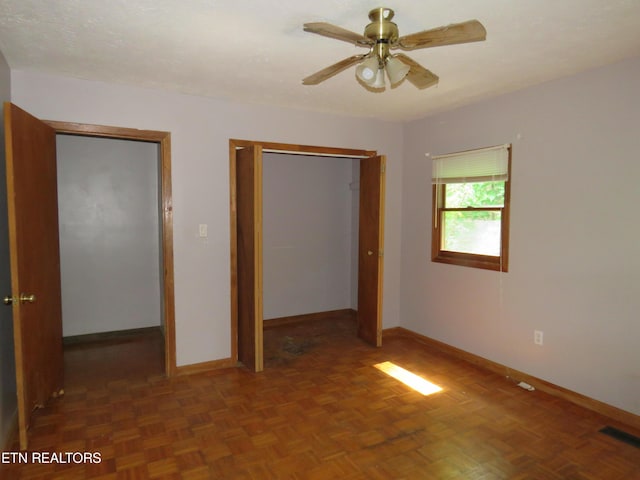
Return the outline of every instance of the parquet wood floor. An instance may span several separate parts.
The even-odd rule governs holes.
[[[424,347],[412,339],[397,337],[385,338],[381,349],[372,348],[356,339],[352,320],[341,318],[302,326],[291,325],[265,330],[265,371],[257,375],[241,367],[167,379],[152,369],[143,375],[144,367],[128,368],[120,379],[99,380],[90,364],[67,363],[67,370],[88,370],[81,374],[68,375],[67,394],[36,413],[30,435],[31,451],[66,452],[101,452],[100,464],[41,464],[5,465],[0,475],[4,479],[28,480],[77,479],[134,479],[229,480],[402,479],[623,480],[640,479],[640,450],[598,432],[605,425],[614,424],[611,420],[538,391],[527,392],[502,377]],[[388,360],[443,387],[441,392],[425,397],[372,366]],[[127,366],[127,353],[118,357]]]

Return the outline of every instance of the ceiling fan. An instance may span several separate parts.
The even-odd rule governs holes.
[[[432,47],[482,41],[486,39],[486,29],[477,19],[440,27],[415,33],[400,37],[397,25],[391,21],[395,13],[391,8],[380,7],[370,11],[368,16],[371,22],[366,27],[363,35],[351,31],[325,22],[304,23],[304,31],[347,42],[362,47],[369,48],[369,52],[365,54],[353,55],[315,73],[303,79],[303,85],[316,85],[325,80],[356,64],[356,77],[367,87],[374,89],[385,89],[385,70],[393,87],[405,78],[420,90],[438,84],[438,77],[403,53],[391,54],[391,50],[400,49],[406,51]]]

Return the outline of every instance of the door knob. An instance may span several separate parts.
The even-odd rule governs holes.
[[[21,293],[19,299],[21,303],[34,303],[36,299],[35,295],[33,294],[29,294]]]
[[[11,296],[5,296],[3,300],[4,305],[12,305],[14,298]]]
[[[370,256],[373,255],[373,251],[370,250],[366,253]]]

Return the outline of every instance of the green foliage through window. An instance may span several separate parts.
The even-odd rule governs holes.
[[[442,246],[444,250],[495,256],[500,256],[501,222],[501,209],[504,205],[505,191],[505,182],[477,182],[475,183],[449,184],[445,186],[445,211],[443,215]],[[447,209],[466,209],[464,210],[446,210]]]
[[[443,237],[442,246],[444,250],[476,254],[496,256],[500,256],[500,243],[501,213],[497,211],[471,211],[467,212],[461,211],[449,212],[444,213]]]
[[[451,208],[482,207],[500,207],[504,206],[505,190],[505,182],[478,182],[474,183],[446,184],[445,208]]]

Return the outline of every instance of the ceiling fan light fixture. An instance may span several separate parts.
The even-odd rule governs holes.
[[[380,67],[377,71],[376,75],[375,80],[370,86],[374,88],[380,89],[384,89],[385,87],[385,76],[384,69]]]
[[[386,65],[386,69],[390,82],[392,86],[398,83],[403,80],[410,70],[410,66],[405,64],[400,60],[395,57],[391,56],[387,58]]]
[[[361,64],[357,66],[356,70],[356,74],[359,79],[367,85],[372,86],[377,82],[377,78],[379,69],[379,64],[378,60],[376,56],[370,56],[364,60]]]

